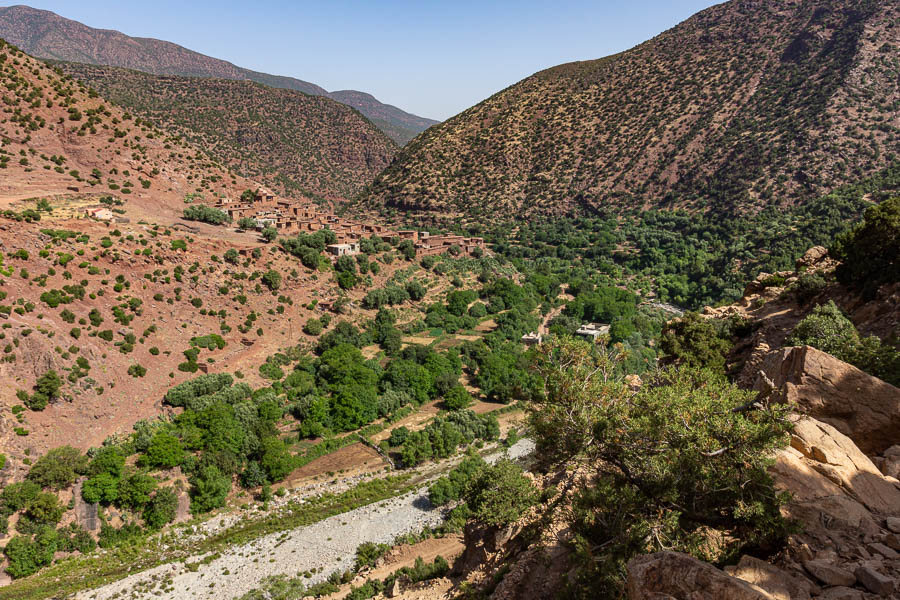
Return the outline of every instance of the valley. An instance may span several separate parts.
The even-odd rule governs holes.
[[[628,51],[542,70],[439,124],[352,90],[330,93],[315,84],[241,68],[167,42],[96,29],[32,7],[1,7],[0,74],[0,598],[297,600],[585,598],[707,600],[872,600],[900,595],[900,69],[900,13],[896,4],[858,0],[731,2],[710,7]]]

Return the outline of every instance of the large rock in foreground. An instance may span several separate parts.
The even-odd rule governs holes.
[[[627,595],[630,600],[666,599],[683,600],[775,600],[772,596],[760,588],[728,574],[705,562],[679,552],[660,552],[635,557],[627,564]]]
[[[775,386],[770,398],[795,405],[799,411],[831,425],[840,432],[853,440],[858,448],[867,454],[879,454],[889,447],[898,443],[900,436],[900,389],[893,386],[821,351],[808,346],[784,348],[770,353],[764,361],[761,370],[770,381],[760,376],[754,388],[763,392],[770,384]]]

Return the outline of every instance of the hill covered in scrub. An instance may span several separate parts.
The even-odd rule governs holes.
[[[111,193],[129,200],[132,205],[149,209],[158,217],[179,204],[187,194],[206,194],[212,197],[230,190],[245,189],[253,184],[234,174],[203,151],[111,103],[83,84],[0,40],[0,79],[4,109],[0,124],[0,207],[7,208],[6,202],[41,196],[49,197],[60,194],[96,194]]]
[[[126,69],[60,62],[64,71],[98,90],[103,96],[205,149],[213,156],[246,176],[255,178],[283,192],[336,200],[353,197],[388,164],[396,151],[396,145],[356,110],[322,96],[313,96],[297,91],[274,88],[248,81],[156,75]]]
[[[572,214],[612,208],[682,207],[736,212],[753,211],[768,205],[795,205],[880,169],[897,157],[900,96],[898,53],[900,46],[897,3],[856,0],[743,2],[735,0],[708,9],[633,49],[602,59],[565,64],[534,74],[428,131],[406,147],[360,198],[365,207],[431,212],[446,217],[465,216],[474,221],[490,221],[512,214]]]
[[[382,103],[369,94],[353,90],[329,92],[315,84],[290,77],[267,74],[243,68],[226,61],[207,56],[170,42],[149,38],[132,37],[117,31],[96,29],[44,10],[19,5],[0,8],[0,36],[34,56],[46,59],[129,68],[160,75],[176,75],[192,77],[206,77],[250,81],[277,88],[300,91],[306,94],[329,97],[358,110],[371,120],[398,144],[402,145],[437,121],[408,113],[394,106]]]

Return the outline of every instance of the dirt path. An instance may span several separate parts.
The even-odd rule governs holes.
[[[203,599],[216,600],[234,598],[260,587],[262,580],[269,576],[284,575],[292,577],[305,573],[312,573],[305,581],[310,585],[325,580],[331,572],[349,570],[354,563],[356,549],[362,542],[391,543],[399,535],[420,531],[426,526],[435,527],[443,521],[443,512],[431,506],[426,493],[422,490],[349,511],[306,527],[270,534],[247,544],[230,548],[192,570],[179,563],[166,564],[93,590],[82,591],[74,596],[79,600],[108,600],[125,597],[135,599],[169,598],[176,600]],[[507,451],[512,458],[524,457],[533,450],[533,442],[522,440]],[[488,457],[489,462],[498,459],[502,454],[498,452]]]

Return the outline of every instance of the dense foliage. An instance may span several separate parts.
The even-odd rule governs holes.
[[[768,471],[770,452],[786,443],[786,408],[753,406],[751,393],[740,390],[715,373],[691,367],[660,372],[635,392],[618,382],[610,356],[601,348],[563,339],[544,344],[536,364],[545,381],[546,395],[529,409],[529,421],[541,457],[546,461],[581,464],[593,474],[591,482],[580,491],[571,518],[578,546],[585,552],[577,583],[596,594],[615,596],[622,590],[624,564],[635,554],[665,549],[685,551],[715,562],[734,556],[744,547],[777,547],[790,528],[778,510],[784,499],[775,492]],[[708,527],[728,533],[715,549],[704,542]],[[600,555],[590,550],[602,546]]]

